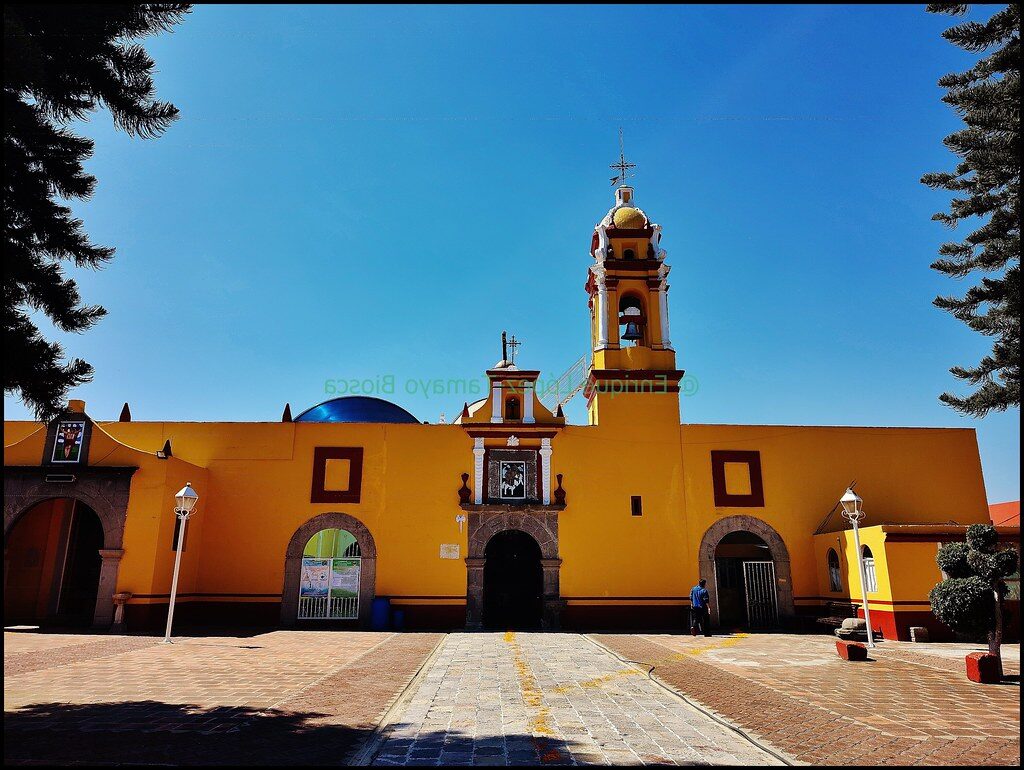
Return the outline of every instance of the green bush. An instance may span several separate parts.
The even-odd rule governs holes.
[[[957,632],[974,637],[988,636],[990,653],[998,654],[1001,641],[1002,615],[1002,601],[1006,593],[1005,579],[1017,571],[1019,556],[1015,549],[997,550],[999,537],[994,526],[978,524],[967,528],[965,542],[944,544],[939,550],[935,560],[947,578],[934,587],[929,595],[932,611],[939,620]]]
[[[936,561],[941,571],[951,578],[965,578],[974,574],[967,561],[969,550],[967,543],[951,543],[942,546],[937,554]]]
[[[995,603],[993,591],[988,583],[978,576],[950,578],[935,586],[929,595],[933,612],[938,619],[955,631],[965,634],[976,635],[992,626],[995,620]]]

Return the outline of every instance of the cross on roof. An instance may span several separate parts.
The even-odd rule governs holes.
[[[613,170],[619,171],[617,175],[610,180],[613,186],[621,182],[625,182],[627,178],[636,175],[630,171],[636,167],[636,164],[627,162],[624,155],[623,131],[620,127],[619,131],[620,153],[620,157],[618,162],[609,166]]]
[[[501,338],[502,342],[502,365],[509,364],[514,364],[514,361],[518,347],[523,343],[517,341],[513,334],[510,340],[504,330]],[[511,353],[509,350],[511,347]]]
[[[509,357],[510,355],[509,362],[514,365],[518,347],[520,347],[522,343],[516,340],[514,333],[508,341],[508,347],[510,348]]]

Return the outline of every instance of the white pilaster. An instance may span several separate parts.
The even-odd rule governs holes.
[[[539,453],[541,458],[542,484],[542,503],[549,506],[551,502],[551,462],[552,450],[550,438],[542,438]]]
[[[671,267],[663,263],[659,269],[658,275],[661,280],[659,287],[659,313],[661,321],[661,331],[662,341],[664,349],[673,350],[670,338],[670,328],[667,295],[668,290],[667,277]]]
[[[492,410],[491,423],[498,423],[502,422],[502,401],[501,403],[502,390],[500,381],[495,380],[492,384]]]
[[[595,266],[591,268],[597,281],[598,295],[598,302],[596,311],[598,314],[598,336],[597,349],[603,349],[607,347],[608,343],[608,302],[607,289],[605,280],[606,272],[604,268],[599,266]]]
[[[534,382],[525,382],[523,389],[523,420],[524,424],[530,424],[535,423],[534,408]]]
[[[485,481],[483,477],[485,447],[483,437],[474,438],[474,500],[475,504],[479,505],[483,503],[483,489]]]

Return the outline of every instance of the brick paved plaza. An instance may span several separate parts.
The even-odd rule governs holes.
[[[191,637],[166,647],[153,637],[5,632],[5,762],[18,763],[339,764],[352,758],[380,765],[429,764],[780,764],[779,760],[817,764],[1018,764],[1019,755],[1019,645],[1006,648],[1007,684],[974,686],[963,676],[963,656],[970,646],[882,643],[867,664],[842,663],[827,636],[741,635],[693,638],[679,635],[598,635],[519,633],[396,634],[313,631],[274,631],[243,636]],[[647,677],[651,665],[655,677],[771,748],[769,753]]]

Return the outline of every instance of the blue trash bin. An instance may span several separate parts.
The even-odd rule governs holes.
[[[390,623],[390,600],[387,598],[375,598],[372,603],[371,612],[371,630],[378,631],[388,630]]]
[[[393,631],[404,631],[405,615],[405,611],[401,609],[393,609],[391,615],[391,625]]]

